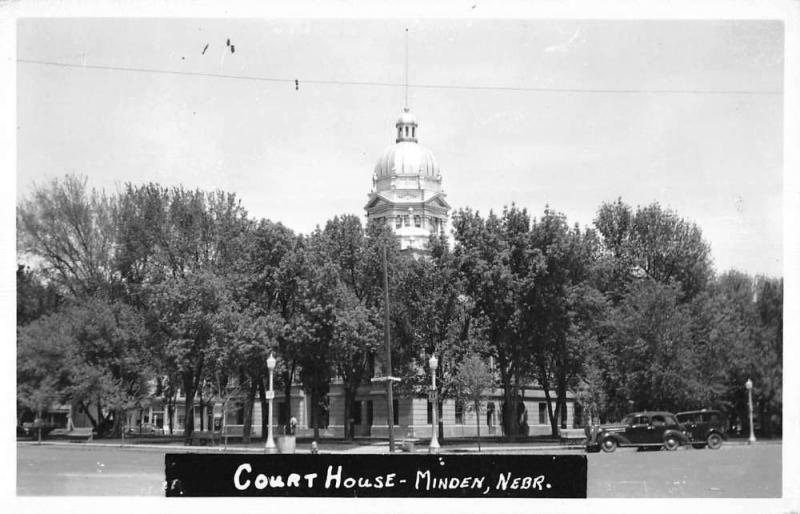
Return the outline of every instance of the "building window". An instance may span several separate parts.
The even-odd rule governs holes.
[[[415,137],[415,127],[412,126],[412,137]]]
[[[404,215],[406,216],[403,216],[403,225],[407,227],[410,226],[409,216],[408,215]]]
[[[398,216],[398,217],[395,218],[395,228],[399,229],[402,225],[402,218]]]
[[[539,424],[541,425],[546,424],[547,408],[546,403],[539,403],[538,405],[539,417]]]
[[[427,403],[427,423],[432,425],[433,421],[432,417],[433,415],[432,404],[429,400]],[[439,403],[438,414],[438,421],[441,422],[443,416],[442,415],[442,405],[443,404]]]
[[[458,399],[455,403],[455,424],[460,425],[464,425],[464,402]]]
[[[353,423],[357,425],[362,424],[362,416],[361,412],[362,410],[362,401],[354,401],[351,408],[350,417],[354,420]]]
[[[414,218],[414,223],[415,227],[420,227],[421,225],[421,219],[419,215],[415,215]]]

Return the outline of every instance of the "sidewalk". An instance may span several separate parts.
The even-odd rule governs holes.
[[[229,453],[260,454],[265,452],[263,441],[259,440],[246,445],[241,443],[213,446],[184,446],[182,441],[158,442],[133,442],[128,438],[123,445],[121,438],[86,442],[77,442],[58,440],[42,441],[41,446],[66,447],[76,449],[103,449],[118,448],[124,451],[133,451],[137,450],[179,453]],[[541,451],[571,451],[584,449],[584,444],[562,443],[556,440],[543,439],[523,442],[482,441],[480,452],[475,440],[447,440],[442,445],[438,453],[480,453],[484,454]],[[372,440],[363,439],[354,441],[332,440],[322,440],[319,444],[319,453],[364,454],[389,454],[389,443],[385,440]],[[303,439],[297,442],[297,454],[310,453],[311,441]],[[429,440],[416,440],[414,453],[428,453]],[[748,446],[748,440],[736,438],[724,442],[728,446]],[[755,445],[781,444],[782,439],[764,439],[756,441]],[[402,454],[403,439],[398,439],[395,443],[395,453]],[[17,445],[34,446],[40,445],[35,441],[18,441]]]
[[[103,449],[118,448],[125,451],[134,450],[182,453],[265,453],[264,442],[258,441],[245,445],[241,443],[213,446],[185,446],[180,442],[159,443],[133,442],[127,439],[124,445],[120,438],[87,442],[77,442],[58,440],[42,441],[40,446],[49,446],[78,449],[87,449],[96,448]],[[319,443],[319,453],[366,454],[389,454],[389,444],[387,440],[329,441],[324,440]],[[582,449],[584,445],[564,444],[556,442],[505,443],[493,441],[481,442],[481,453],[504,453],[522,451],[550,451]],[[439,453],[478,453],[477,443],[473,441],[449,441],[441,446]],[[428,453],[429,440],[420,440],[415,443],[415,453]],[[297,441],[297,453],[310,453],[311,441]],[[395,453],[402,453],[403,441],[398,439],[395,443]],[[35,441],[18,441],[17,445],[34,446],[40,445]]]

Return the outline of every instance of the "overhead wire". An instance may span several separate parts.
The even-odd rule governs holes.
[[[783,90],[726,90],[704,89],[624,89],[602,88],[569,88],[481,85],[437,84],[414,84],[372,81],[305,79],[299,79],[305,84],[351,86],[399,87],[420,89],[498,91],[521,92],[584,93],[593,94],[695,94],[718,95],[783,95]],[[284,78],[191,71],[170,70],[151,68],[82,64],[26,59],[18,59],[16,62],[69,68],[88,69],[187,76],[282,83],[298,86],[298,78]]]

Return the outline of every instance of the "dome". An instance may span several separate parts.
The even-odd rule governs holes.
[[[439,178],[440,172],[438,164],[432,152],[423,146],[415,142],[401,141],[385,149],[375,167],[375,174],[378,179],[388,177],[399,174],[420,175]]]
[[[399,116],[396,122],[395,126],[399,128],[402,125],[411,125],[418,126],[416,117],[408,108],[404,108],[403,112]]]

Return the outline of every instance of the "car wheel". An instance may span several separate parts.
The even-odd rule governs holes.
[[[695,443],[691,445],[693,446],[692,447],[696,449],[703,449],[706,445],[706,443]]]
[[[601,445],[604,452],[609,453],[614,452],[617,447],[617,441],[612,438],[607,438],[602,441]]]
[[[722,438],[719,434],[713,433],[708,436],[707,441],[708,448],[715,450],[721,447],[723,442]]]
[[[672,451],[677,450],[680,445],[680,441],[676,437],[672,436],[668,436],[664,441],[664,448],[668,451]]]

